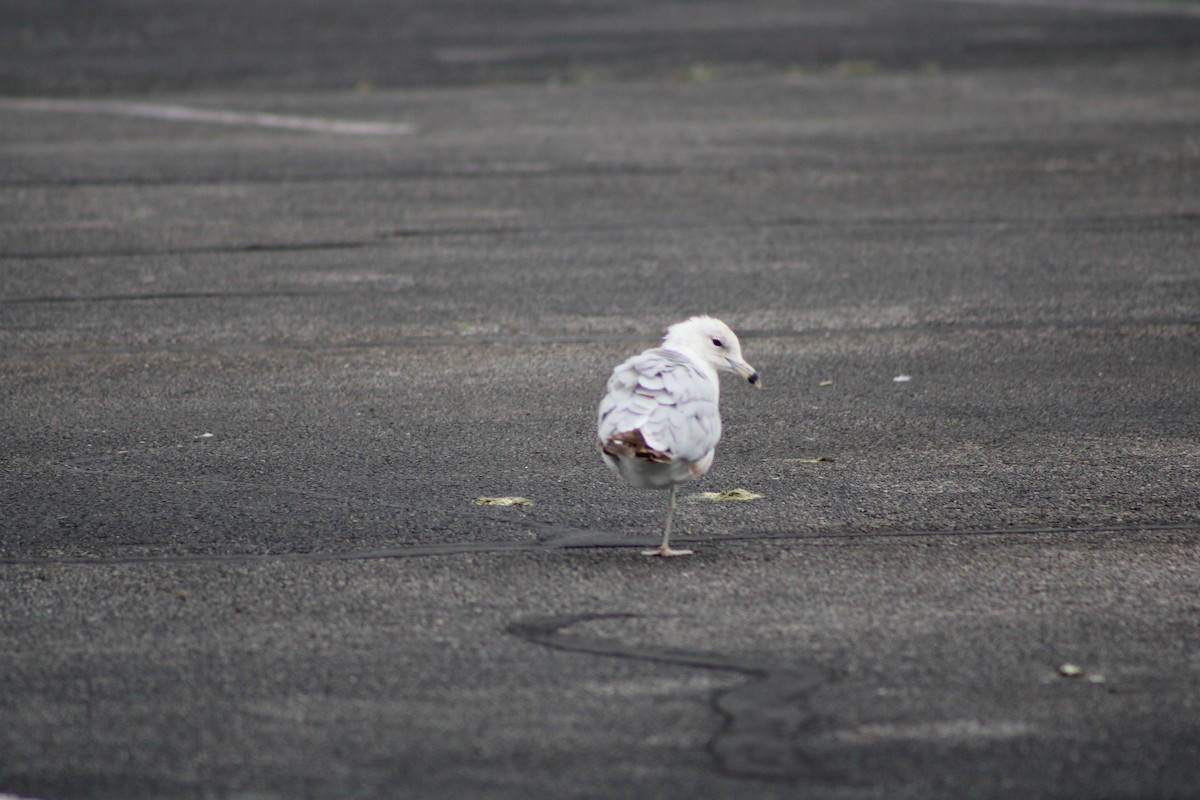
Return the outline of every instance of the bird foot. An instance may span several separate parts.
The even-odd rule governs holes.
[[[668,557],[690,555],[694,554],[692,550],[682,549],[674,549],[664,546],[653,549],[641,551],[643,556],[655,556]]]

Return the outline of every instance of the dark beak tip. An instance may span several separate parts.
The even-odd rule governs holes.
[[[756,386],[761,387],[760,377],[757,372],[754,372],[749,375],[747,379],[750,384]]]

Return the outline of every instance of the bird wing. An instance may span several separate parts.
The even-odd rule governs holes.
[[[639,431],[646,446],[661,453],[689,461],[698,461],[714,449],[721,436],[721,424],[718,408],[718,390],[712,379],[686,356],[675,351],[655,348],[630,358],[615,368],[607,384],[607,392],[598,409],[598,435],[602,444],[617,434]]]

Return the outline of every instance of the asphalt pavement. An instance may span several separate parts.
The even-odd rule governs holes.
[[[1189,2],[494,3],[107,3],[0,3],[0,574],[0,797],[63,798],[1199,798],[1200,766],[1200,4]],[[611,366],[656,342],[664,326],[702,312],[734,327],[766,386],[723,385],[724,437],[709,475],[682,491],[674,539],[695,556],[647,560],[638,550],[657,541],[666,497],[618,484],[594,452],[594,412]],[[757,498],[715,501],[704,494],[737,489]]]

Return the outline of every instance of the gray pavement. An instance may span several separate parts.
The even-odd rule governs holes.
[[[1200,798],[1200,6],[1194,3],[861,3],[314,4],[281,15],[276,4],[0,4],[0,183],[0,793],[39,798],[793,798]],[[682,494],[678,534],[698,555],[664,563],[637,554],[658,535],[665,497],[615,484],[592,449],[593,410],[612,364],[655,342],[663,325],[705,311],[731,323],[767,388],[724,387],[725,436],[711,474]],[[705,503],[697,493],[739,487],[763,496],[748,502]],[[528,507],[476,506],[479,496],[529,497]]]

